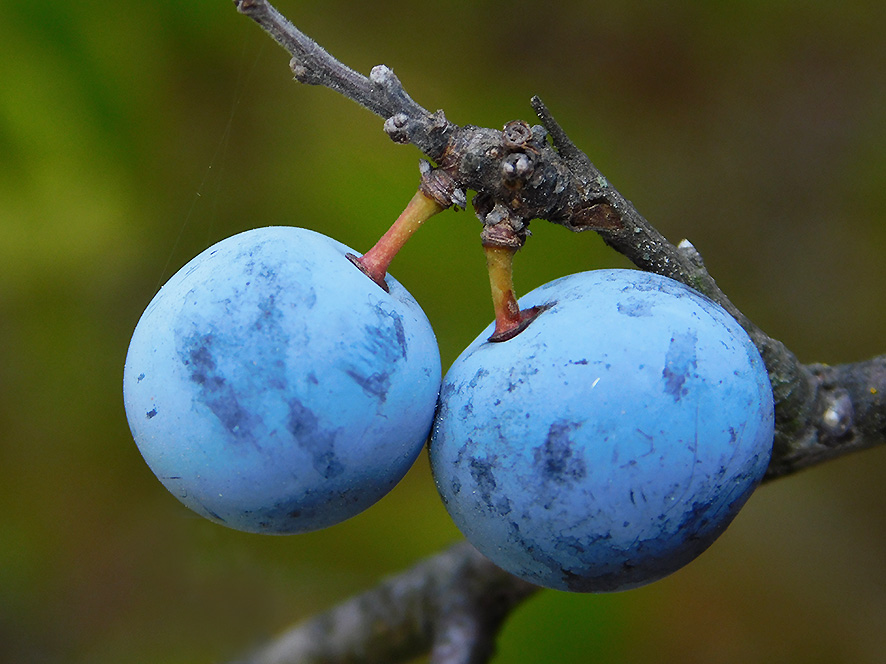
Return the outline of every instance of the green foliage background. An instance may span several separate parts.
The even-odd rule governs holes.
[[[224,661],[292,623],[367,587],[459,537],[439,503],[424,458],[393,493],[364,514],[327,531],[280,539],[233,532],[194,517],[163,490],[142,461],[129,435],[121,398],[122,367],[130,333],[153,293],[176,269],[211,243],[249,227],[278,224],[304,225],[365,251],[399,213],[416,187],[418,151],[389,142],[379,119],[329,91],[293,84],[283,52],[228,3],[209,0],[99,3],[39,0],[5,4],[0,19],[0,661],[169,664]],[[427,3],[280,0],[280,8],[342,60],[364,73],[377,63],[392,65],[416,100],[457,122],[494,126],[531,115],[528,98],[537,93],[612,182],[672,240],[690,237],[731,298],[771,334],[784,340],[804,361],[845,362],[886,352],[886,6],[882,2],[754,1],[649,3],[638,0],[545,3],[487,1]],[[726,535],[695,563],[664,581],[629,593],[595,596],[543,592],[519,610],[505,630],[496,662],[880,662],[886,649],[886,450],[874,450],[762,487]],[[492,317],[477,222],[470,211],[440,215],[412,240],[391,270],[422,303],[437,331],[446,367]],[[626,263],[594,237],[535,222],[533,237],[517,260],[519,293],[565,273]]]

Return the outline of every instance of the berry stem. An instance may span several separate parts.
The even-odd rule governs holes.
[[[517,250],[516,248],[491,245],[483,245],[486,256],[495,316],[495,330],[489,338],[490,342],[500,342],[513,338],[529,325],[541,311],[541,307],[535,307],[525,310],[521,310],[514,294],[513,281],[513,258]]]
[[[385,279],[388,268],[394,257],[418,228],[429,218],[445,209],[433,199],[425,195],[419,190],[412,199],[394,223],[372,248],[359,258],[349,255],[350,259],[368,276],[386,291],[388,290]]]

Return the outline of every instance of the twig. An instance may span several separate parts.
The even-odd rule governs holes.
[[[880,355],[869,360],[833,366],[817,364],[802,367],[809,377],[809,391],[815,395],[806,425],[773,454],[765,480],[775,479],[842,456],[886,443],[886,355]]]
[[[400,574],[385,581],[377,587],[293,628],[265,647],[234,664],[390,664],[407,661],[430,651],[434,664],[481,664],[490,658],[494,647],[494,639],[503,620],[519,603],[536,592],[539,588],[515,578],[496,567],[467,543],[462,542]]]
[[[870,440],[876,428],[861,426],[852,429],[865,432],[864,442],[828,444],[826,456],[819,448],[823,430],[816,418],[828,410],[826,393],[818,393],[822,381],[779,341],[771,338],[753,323],[720,290],[693,246],[687,240],[673,246],[618,192],[575,145],[537,96],[531,102],[544,128],[515,120],[500,131],[471,126],[459,127],[447,121],[441,111],[431,114],[412,100],[389,68],[378,65],[367,78],[344,66],[296,28],[264,0],[238,0],[237,9],[255,20],[292,55],[297,80],[323,85],[339,91],[385,119],[385,129],[394,140],[414,144],[438,165],[423,171],[423,188],[445,207],[465,204],[465,190],[477,191],[473,203],[478,216],[489,226],[522,232],[531,219],[544,219],[576,231],[593,230],[638,267],[679,280],[720,303],[750,334],[767,364],[775,398],[777,422],[771,476],[779,476],[839,454],[883,442],[882,432]]]
[[[575,145],[537,96],[531,103],[543,126],[513,121],[500,130],[451,124],[440,110],[432,114],[411,99],[389,67],[377,66],[367,78],[343,65],[298,30],[264,0],[234,0],[238,10],[257,22],[292,55],[291,68],[298,81],[332,88],[385,119],[384,129],[394,141],[416,145],[437,166],[423,165],[422,190],[444,207],[466,205],[466,190],[477,191],[472,203],[484,226],[484,240],[503,235],[508,242],[522,241],[530,219],[544,219],[576,231],[593,230],[640,268],[679,280],[718,302],[746,329],[766,361],[776,403],[776,434],[772,460],[765,479],[771,480],[854,451],[886,443],[886,355],[863,362],[832,367],[803,364],[780,342],[767,336],[720,291],[691,242],[671,244],[618,192]],[[504,573],[464,542],[299,626],[247,660],[251,664],[396,663],[430,651],[435,664],[480,664],[489,660],[497,629],[509,612],[536,588]]]
[[[265,0],[234,0],[238,11],[248,16],[257,23],[292,56],[290,67],[296,80],[303,83],[329,87],[385,119],[385,131],[397,142],[414,144],[434,160],[440,157],[448,141],[448,134],[455,126],[447,121],[441,111],[432,114],[411,99],[392,70],[384,65],[376,66],[367,77],[352,70],[333,57],[319,45],[300,31]]]

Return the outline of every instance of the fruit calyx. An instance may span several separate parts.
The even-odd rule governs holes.
[[[535,306],[528,309],[518,310],[517,315],[505,324],[500,326],[497,318],[496,321],[496,331],[488,337],[488,341],[495,343],[507,341],[515,337],[530,325],[539,314],[548,309],[550,305],[545,306]]]

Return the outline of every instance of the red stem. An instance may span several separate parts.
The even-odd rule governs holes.
[[[486,255],[495,316],[495,330],[488,340],[492,342],[500,342],[513,338],[528,326],[543,309],[539,307],[521,310],[514,294],[513,281],[513,258],[516,252],[516,248],[484,245]]]
[[[394,257],[418,228],[428,219],[444,209],[437,202],[418,191],[398,218],[389,229],[369,251],[359,258],[352,256],[348,256],[358,267],[384,289],[388,291],[385,278],[389,266]]]

